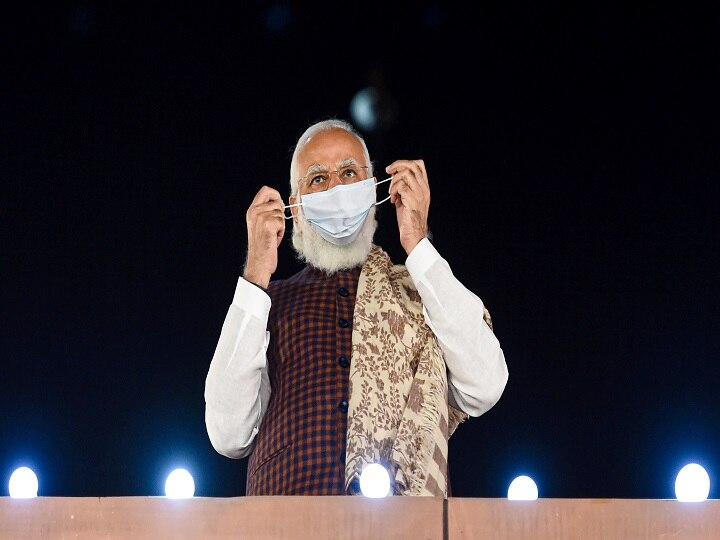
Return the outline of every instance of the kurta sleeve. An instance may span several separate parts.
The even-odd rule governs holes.
[[[266,329],[271,302],[269,296],[259,288],[240,277],[238,281],[232,303],[227,312],[205,382],[205,415],[206,427],[210,441],[217,452],[231,458],[242,458],[250,454],[270,397],[270,384],[267,372],[266,352],[270,337]]]
[[[427,237],[417,245],[407,258],[406,265],[422,299],[425,320],[437,337],[443,352],[448,371],[448,383],[451,403],[471,416],[478,417],[492,408],[502,395],[508,379],[508,371],[503,351],[491,325],[490,315],[481,299],[466,287],[454,276],[448,263],[440,255]]]

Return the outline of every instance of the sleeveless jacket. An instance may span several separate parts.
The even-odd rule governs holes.
[[[351,355],[352,319],[360,268],[328,275],[308,265],[290,278],[271,282],[267,290],[272,302],[268,322],[270,340],[267,352],[268,373],[272,390],[270,400],[248,461],[246,495],[344,495],[349,368]]]

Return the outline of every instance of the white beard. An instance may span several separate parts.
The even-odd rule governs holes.
[[[297,255],[298,260],[305,262],[329,274],[339,271],[352,269],[363,264],[372,248],[373,237],[377,227],[377,222],[375,218],[375,205],[370,210],[364,222],[356,239],[349,244],[342,246],[331,243],[314,231],[302,212],[302,207],[298,207],[297,218],[297,223],[293,222],[292,243]]]

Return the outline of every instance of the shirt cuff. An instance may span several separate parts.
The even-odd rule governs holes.
[[[267,319],[271,305],[271,300],[268,294],[264,292],[261,288],[239,276],[232,303],[236,307],[240,308],[261,319]]]
[[[406,267],[409,272],[412,279],[415,284],[422,281],[427,270],[434,264],[442,258],[428,238],[424,238],[416,245],[406,259]]]

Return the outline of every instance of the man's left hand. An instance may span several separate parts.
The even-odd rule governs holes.
[[[389,190],[391,203],[395,205],[401,244],[409,256],[412,249],[428,234],[428,218],[430,199],[430,192],[428,179],[423,160],[397,160],[385,168],[386,172],[392,176]]]

